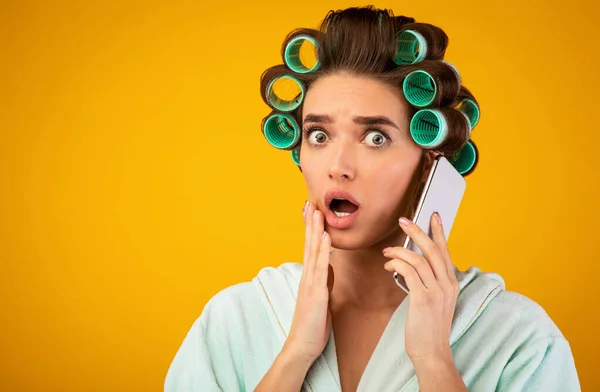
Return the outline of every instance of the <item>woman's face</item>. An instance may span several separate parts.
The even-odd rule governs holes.
[[[389,237],[402,234],[397,220],[404,212],[407,200],[403,200],[412,179],[413,174],[419,165],[423,151],[412,139],[409,132],[409,110],[394,88],[376,80],[343,74],[335,74],[321,78],[312,84],[305,97],[302,116],[303,124],[303,136],[300,157],[302,171],[307,185],[309,197],[326,216],[325,229],[331,235],[333,247],[344,249],[362,249],[376,244]],[[350,203],[336,201],[329,203],[331,197],[349,199],[359,205],[358,209]]]

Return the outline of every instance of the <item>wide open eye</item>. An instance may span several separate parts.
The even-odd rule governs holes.
[[[387,144],[389,141],[389,139],[383,132],[379,131],[370,131],[365,138],[365,139],[369,145],[376,148],[380,148]]]
[[[325,143],[328,139],[328,136],[322,129],[318,128],[310,128],[312,129],[305,130],[305,134],[307,134],[307,139],[309,140],[310,144],[321,144]]]

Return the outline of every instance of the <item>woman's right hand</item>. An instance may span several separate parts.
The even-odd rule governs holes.
[[[304,220],[306,228],[304,251],[303,271],[300,281],[297,299],[289,336],[286,342],[287,348],[296,354],[312,363],[323,351],[330,337],[332,318],[329,303],[330,294],[333,287],[333,269],[329,263],[330,257],[330,237],[324,230],[324,214],[317,209],[313,203],[307,202],[303,211]]]

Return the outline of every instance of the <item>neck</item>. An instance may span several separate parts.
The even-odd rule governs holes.
[[[369,248],[353,250],[334,249],[330,257],[330,262],[334,271],[334,284],[331,296],[331,306],[336,307],[352,307],[367,310],[388,310],[397,308],[407,295],[393,280],[393,274],[382,267],[390,259],[383,256],[382,251],[386,246],[402,246],[406,235],[402,233],[379,243]]]

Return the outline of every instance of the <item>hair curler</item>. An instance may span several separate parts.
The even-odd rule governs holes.
[[[293,71],[297,73],[303,74],[315,71],[319,67],[320,63],[318,57],[315,64],[310,68],[304,65],[300,58],[300,49],[304,42],[308,41],[317,49],[317,44],[314,38],[307,35],[299,35],[291,39],[286,46],[284,53],[284,61],[287,66]]]
[[[275,109],[284,112],[289,112],[294,110],[300,106],[304,97],[305,92],[303,84],[299,80],[294,77],[290,75],[284,75],[276,77],[268,84],[266,94],[270,106]],[[290,100],[286,100],[280,97],[275,93],[273,88],[275,83],[280,80],[284,80],[288,79],[292,81],[297,84],[300,89],[300,93],[294,99]]]
[[[273,113],[264,120],[263,129],[263,133],[267,141],[274,147],[278,149],[289,149],[294,147],[300,139],[300,128],[295,120],[291,115],[282,113]]]
[[[472,140],[469,140],[462,149],[453,156],[450,160],[450,162],[456,169],[461,175],[466,176],[473,172],[473,171],[477,165],[479,159],[479,155],[478,150],[475,144]]]
[[[459,104],[457,108],[459,110],[465,114],[469,120],[470,124],[471,124],[471,128],[475,128],[478,123],[480,116],[480,110],[477,104],[472,100],[468,98],[464,98]]]
[[[412,30],[403,30],[398,36],[398,51],[394,62],[399,65],[408,64],[413,64],[422,61],[427,56],[427,42],[424,36],[419,32]]]
[[[430,104],[434,101],[437,94],[437,86],[435,80],[428,72],[421,70],[416,70],[408,74],[403,83],[403,90],[406,98],[411,105],[418,107],[424,107]]]
[[[446,139],[448,135],[448,123],[446,118],[441,111],[434,109],[423,109],[414,114],[410,123],[410,134],[415,142],[422,147],[429,149],[434,149],[443,143]]]
[[[291,151],[291,154],[293,161],[296,165],[300,165],[300,147],[298,146]]]

